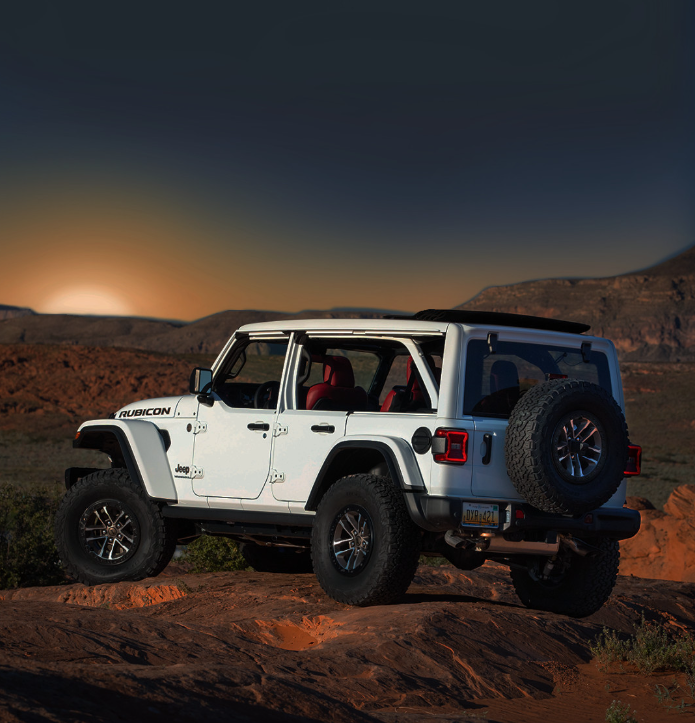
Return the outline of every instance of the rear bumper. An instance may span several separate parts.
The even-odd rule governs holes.
[[[639,531],[641,518],[639,512],[628,508],[600,508],[579,516],[572,516],[545,513],[525,503],[509,502],[499,502],[495,500],[488,500],[493,504],[500,504],[500,525],[496,528],[479,528],[496,531],[501,534],[533,530],[568,533],[578,537],[596,538],[601,537],[619,540],[631,538]],[[404,495],[412,519],[421,527],[429,531],[440,532],[459,528],[461,522],[464,500],[460,498],[436,497],[425,494],[411,493]],[[469,500],[480,504],[482,499]],[[523,512],[523,517],[517,515],[517,511]],[[474,533],[476,528],[466,527]]]

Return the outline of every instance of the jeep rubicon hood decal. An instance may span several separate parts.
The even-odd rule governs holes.
[[[169,417],[173,416],[177,405],[182,397],[166,397],[160,398],[145,400],[129,404],[116,411],[115,418],[120,419],[131,418],[154,417]]]

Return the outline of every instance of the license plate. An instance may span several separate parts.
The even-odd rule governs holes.
[[[463,507],[462,526],[479,527],[499,527],[499,505],[495,504],[483,504],[464,502]]]

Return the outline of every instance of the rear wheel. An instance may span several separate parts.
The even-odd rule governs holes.
[[[359,474],[339,479],[326,493],[318,507],[312,535],[312,557],[314,570],[323,589],[331,597],[339,602],[359,606],[394,603],[402,597],[412,581],[417,567],[421,545],[419,530],[410,518],[401,493],[388,478],[365,474]]]
[[[64,497],[56,514],[55,531],[56,547],[69,576],[88,585],[140,579],[159,574],[172,558],[176,543],[175,527],[163,518],[159,505],[150,499],[139,485],[135,484],[125,469],[105,469],[86,476],[70,488]]]
[[[602,539],[595,542],[596,554],[583,557],[565,548],[553,559],[539,557],[532,559],[527,569],[515,568],[511,569],[511,578],[518,596],[526,607],[554,612],[578,618],[585,617],[599,610],[609,598],[616,581],[619,567],[619,544],[616,540]]]
[[[299,574],[313,572],[310,549],[266,546],[254,543],[240,543],[239,548],[242,555],[248,564],[257,572],[284,573]]]

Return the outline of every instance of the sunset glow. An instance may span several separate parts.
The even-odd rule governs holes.
[[[310,14],[292,4],[218,3],[215,12],[90,4],[90,13],[53,2],[43,15],[24,3],[7,4],[0,27],[0,73],[5,111],[0,118],[0,303],[47,312],[118,314],[190,321],[228,309],[255,309],[290,312],[351,307],[405,311],[463,304],[487,287],[547,278],[607,277],[646,268],[691,246],[695,237],[692,199],[695,192],[692,26],[689,3],[508,3],[451,3],[389,9],[331,5]]]
[[[128,316],[134,313],[133,307],[122,297],[107,288],[94,286],[85,286],[73,288],[66,288],[55,293],[42,304],[43,313],[68,314],[79,314],[117,316]]]

